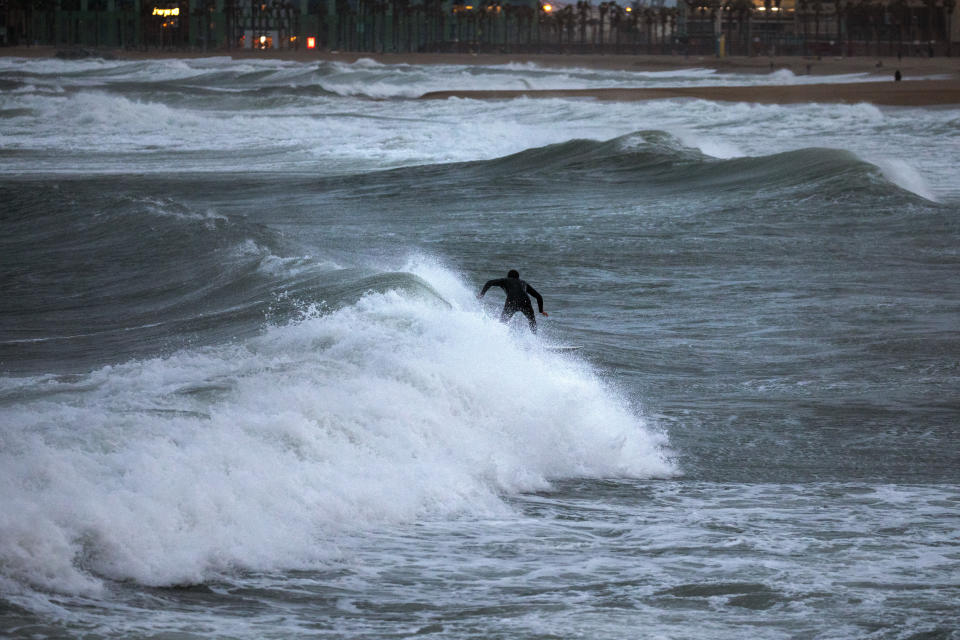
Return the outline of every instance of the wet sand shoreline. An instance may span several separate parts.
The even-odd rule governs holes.
[[[453,97],[488,99],[574,97],[604,100],[643,100],[684,97],[711,100],[785,104],[807,102],[842,103],[867,103],[892,106],[930,106],[960,104],[960,58],[877,58],[731,57],[720,59],[708,56],[543,54],[395,53],[378,54],[357,52],[303,51],[172,51],[101,50],[94,53],[109,58],[131,60],[218,57],[228,56],[237,60],[274,59],[308,63],[326,61],[351,63],[361,59],[369,59],[384,64],[416,64],[485,65],[530,64],[554,68],[580,68],[648,72],[660,72],[681,69],[712,69],[719,74],[736,73],[767,74],[784,68],[797,75],[819,76],[857,74],[877,79],[869,82],[740,86],[584,89],[580,90],[470,91],[437,91],[424,95],[423,99],[443,99]],[[59,49],[55,47],[15,47],[0,49],[0,57],[53,58]],[[893,70],[901,70],[904,82],[893,82]]]

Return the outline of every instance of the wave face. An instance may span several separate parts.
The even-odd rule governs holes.
[[[411,274],[386,274],[364,267],[341,268],[334,262],[293,253],[294,245],[268,226],[189,207],[173,199],[143,195],[144,185],[129,180],[125,194],[117,195],[122,182],[93,179],[52,183],[31,181],[6,191],[15,210],[6,219],[3,264],[11,297],[0,325],[0,368],[17,374],[86,369],[131,358],[170,353],[190,344],[215,344],[257,335],[265,325],[283,323],[302,316],[306,305],[321,302],[330,309],[352,304],[369,291],[397,290],[412,294],[433,292],[427,284]],[[206,182],[206,189],[229,189],[221,180]]]
[[[877,166],[848,151],[818,148],[806,148],[769,155],[750,157],[717,158],[706,154],[666,131],[651,130],[635,132],[605,141],[578,139],[528,150],[491,160],[407,168],[346,178],[328,179],[320,183],[326,188],[363,189],[367,192],[385,195],[396,190],[394,184],[416,181],[420,191],[448,189],[451,181],[481,191],[497,188],[508,192],[535,189],[554,193],[569,191],[587,193],[642,189],[653,196],[679,192],[731,196],[748,193],[753,197],[810,198],[827,201],[860,197],[910,202],[916,194],[929,200],[934,197],[921,177],[908,170],[898,171],[895,165]]]
[[[0,557],[6,590],[20,585],[69,593],[99,593],[104,579],[159,586],[203,582],[223,572],[317,567],[334,557],[341,537],[423,517],[508,513],[503,496],[546,488],[549,480],[574,476],[672,476],[665,438],[587,364],[545,351],[535,339],[517,334],[476,310],[473,294],[452,271],[419,259],[394,272],[373,266],[342,266],[263,224],[137,193],[158,183],[131,178],[126,183],[96,179],[8,186],[16,210],[4,219],[4,273],[11,296],[0,327],[0,360],[8,375],[0,381],[0,496]],[[231,184],[212,181],[202,190],[230,190]]]

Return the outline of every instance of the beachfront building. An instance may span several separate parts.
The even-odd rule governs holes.
[[[802,54],[809,55],[951,55],[960,32],[952,17],[956,0],[633,0],[627,1],[473,0],[0,0],[0,45],[54,44],[62,47],[195,50],[208,51],[276,49],[390,52],[427,51],[485,52],[654,53],[732,55]]]
[[[681,36],[693,51],[718,55],[893,56],[929,56],[954,54],[960,38],[960,25],[955,24],[953,17],[956,0],[682,0]]]

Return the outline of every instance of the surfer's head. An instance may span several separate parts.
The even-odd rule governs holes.
[[[519,272],[516,270],[510,270],[507,275],[508,278],[519,278]]]

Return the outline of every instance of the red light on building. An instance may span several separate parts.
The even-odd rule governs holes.
[[[313,36],[308,36],[307,39],[307,48],[310,49],[315,49],[316,47],[316,38]]]

